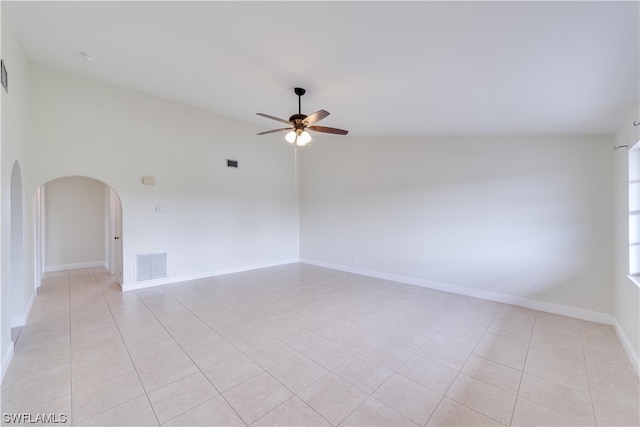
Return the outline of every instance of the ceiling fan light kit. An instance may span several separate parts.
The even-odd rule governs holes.
[[[303,146],[311,141],[311,135],[306,131],[300,131],[292,130],[286,134],[285,139],[288,142],[292,144],[294,143],[299,146]]]
[[[258,133],[260,135],[289,130],[284,139],[290,143],[299,146],[303,146],[307,144],[311,141],[311,135],[307,130],[331,134],[346,135],[348,131],[341,129],[312,125],[331,114],[325,110],[320,110],[315,112],[308,116],[301,113],[301,97],[306,93],[305,89],[296,87],[293,92],[298,96],[298,113],[290,116],[289,120],[279,118],[262,113],[255,113],[258,115],[290,125],[290,127],[276,129]]]

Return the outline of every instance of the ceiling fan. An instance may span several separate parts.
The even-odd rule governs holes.
[[[298,102],[299,109],[298,113],[290,116],[289,120],[286,120],[262,113],[256,113],[257,115],[281,122],[290,125],[289,127],[281,128],[258,133],[257,135],[263,135],[287,130],[291,131],[284,137],[288,142],[300,146],[304,146],[311,140],[311,136],[307,130],[318,132],[342,135],[346,135],[349,131],[340,129],[322,126],[313,125],[330,114],[328,111],[324,110],[317,111],[308,116],[301,113],[301,98],[307,91],[302,88],[297,87],[293,90],[299,99]]]

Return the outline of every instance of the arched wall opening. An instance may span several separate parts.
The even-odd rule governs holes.
[[[67,176],[50,180],[36,189],[33,198],[35,225],[34,249],[36,276],[38,284],[43,275],[49,272],[96,267],[104,267],[118,283],[122,284],[122,207],[120,197],[112,187],[102,181],[86,176]]]
[[[25,300],[24,263],[23,255],[24,251],[23,243],[24,239],[23,214],[22,176],[19,162],[15,160],[12,169],[10,188],[10,238],[11,244],[10,255],[11,259],[10,264],[11,318],[12,327],[24,325]]]

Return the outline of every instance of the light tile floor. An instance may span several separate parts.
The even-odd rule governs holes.
[[[28,322],[17,339],[15,355],[2,386],[2,413],[65,414],[74,425],[284,425],[307,426],[524,425],[530,426],[615,425],[639,426],[638,378],[612,327],[521,308],[302,264],[289,265],[122,293],[106,272],[96,269],[47,274]]]

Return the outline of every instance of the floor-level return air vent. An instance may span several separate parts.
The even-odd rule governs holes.
[[[136,282],[140,282],[164,278],[167,278],[166,260],[167,252],[160,252],[162,253],[140,254],[136,255]]]

